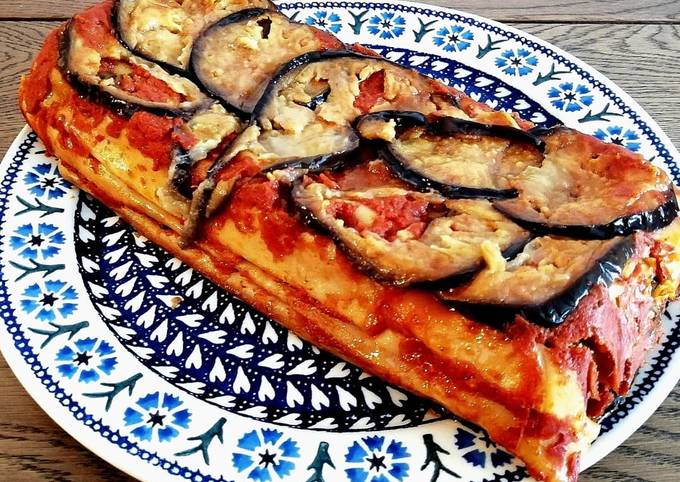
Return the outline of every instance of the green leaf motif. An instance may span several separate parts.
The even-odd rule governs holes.
[[[25,214],[31,212],[41,212],[41,218],[54,213],[63,213],[65,209],[47,205],[43,203],[38,199],[34,198],[34,204],[32,204],[21,197],[17,196],[17,200],[26,208],[17,213],[17,215]]]
[[[460,478],[460,476],[445,466],[441,460],[440,454],[450,454],[447,450],[443,449],[440,445],[435,442],[431,434],[423,434],[423,439],[426,449],[426,458],[425,462],[421,468],[421,470],[425,470],[430,465],[432,465],[434,469],[432,477],[430,478],[430,482],[436,482],[439,478],[442,472],[446,473],[456,478]]]
[[[335,466],[328,452],[329,444],[322,441],[319,445],[316,455],[312,463],[308,466],[308,470],[313,470],[314,472],[306,482],[326,482],[323,476],[323,470],[325,465],[329,465],[334,470]]]
[[[179,457],[191,455],[200,451],[202,453],[203,459],[206,464],[210,464],[210,460],[208,450],[211,444],[216,437],[222,444],[223,440],[223,428],[226,422],[226,418],[222,417],[209,429],[202,434],[188,438],[189,441],[199,441],[198,445],[187,450],[176,453],[175,455]]]
[[[142,377],[142,373],[138,373],[125,380],[115,383],[102,383],[101,385],[111,389],[107,391],[95,393],[84,393],[84,396],[92,398],[105,398],[106,400],[105,410],[109,410],[115,397],[126,389],[128,389],[128,394],[132,395],[135,386]]]
[[[413,31],[416,43],[420,43],[427,34],[432,32],[436,29],[432,28],[429,28],[437,22],[437,19],[429,22],[424,22],[421,18],[417,18],[420,24],[420,28],[418,31],[414,30]]]
[[[487,45],[483,47],[481,46],[478,47],[478,51],[477,58],[482,59],[491,52],[500,49],[499,45],[506,42],[508,40],[506,39],[492,40],[491,35],[487,35]]]
[[[53,340],[61,335],[68,334],[68,340],[70,340],[81,330],[89,326],[89,322],[85,321],[80,322],[68,325],[61,325],[51,322],[48,324],[55,329],[51,330],[33,328],[29,328],[29,331],[37,334],[46,336],[46,338],[40,346],[41,349],[46,347]]]
[[[355,14],[356,13],[349,12],[353,19],[353,23],[348,24],[352,29],[354,34],[359,35],[363,26],[367,20],[363,19],[368,12],[369,11],[365,10],[360,12]]]

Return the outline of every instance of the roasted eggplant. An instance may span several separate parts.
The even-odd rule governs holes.
[[[441,298],[458,308],[482,314],[484,319],[499,322],[510,321],[517,314],[532,322],[546,326],[555,326],[564,322],[596,284],[607,286],[620,275],[625,265],[635,253],[635,243],[633,237],[619,237],[608,240],[578,240],[549,237],[541,237],[533,240],[511,261],[487,267],[466,284],[440,293]]]
[[[520,174],[529,166],[541,166],[543,142],[536,137],[518,128],[502,125],[487,124],[451,117],[438,117],[429,121],[418,113],[398,112],[381,112],[362,117],[357,123],[357,130],[362,138],[382,141],[384,158],[394,173],[421,191],[435,190],[445,196],[453,198],[473,198],[504,199],[517,197],[517,191],[509,187],[509,180]]]
[[[281,66],[296,57],[306,52],[343,49],[344,44],[330,34],[308,25],[293,22],[278,12],[258,8],[239,11],[219,21],[206,29],[195,41],[190,60],[191,70],[206,90],[225,101],[229,105],[240,112],[251,113],[272,77]],[[248,72],[248,75],[232,75],[239,72]]]
[[[104,102],[121,115],[128,116],[140,109],[163,115],[188,115],[209,105],[214,102],[202,92],[198,86],[182,76],[171,74],[159,66],[133,54],[118,41],[113,33],[109,17],[105,15],[106,11],[100,8],[93,8],[73,17],[61,37],[60,66],[70,83],[82,93],[99,102]],[[96,39],[97,45],[93,44],[93,30],[97,34]]]
[[[121,41],[132,51],[145,58],[182,71],[187,70],[193,43],[203,29],[217,21],[235,12],[250,8],[277,8],[268,0],[116,0],[113,16],[114,23]]]
[[[193,189],[203,178],[200,172],[195,172],[197,164],[207,162],[212,164],[212,160],[221,153],[243,128],[243,124],[237,116],[227,111],[220,104],[214,104],[209,108],[198,112],[185,122],[175,128],[176,130],[173,137],[175,141],[172,151],[172,163],[170,167],[170,185],[182,195],[189,197]],[[209,166],[205,166],[206,173]]]
[[[664,172],[640,156],[619,146],[602,142],[592,137],[573,130],[562,127],[541,134],[546,146],[544,161],[540,166],[530,166],[509,182],[510,186],[518,191],[519,198],[495,202],[496,208],[523,226],[539,234],[551,234],[583,239],[607,239],[612,237],[629,235],[637,230],[652,231],[668,225],[677,216],[678,204],[669,179]]]
[[[254,109],[248,127],[221,158],[212,166],[206,179],[193,194],[191,214],[185,232],[185,239],[191,239],[210,205],[215,206],[228,194],[228,189],[221,189],[219,196],[213,198],[213,193],[219,186],[217,180],[241,153],[248,152],[254,157],[260,172],[294,165],[301,171],[306,166],[319,167],[358,148],[360,140],[352,126],[356,118],[369,112],[393,109],[465,117],[464,112],[457,107],[456,101],[446,88],[434,80],[381,58],[348,51],[307,52],[281,67],[273,77]],[[235,182],[234,178],[222,182],[223,188]]]
[[[435,194],[427,194],[392,186],[371,188],[360,190],[343,190],[326,175],[305,177],[296,181],[292,191],[293,200],[305,219],[321,227],[330,234],[357,264],[362,269],[378,279],[395,285],[404,286],[416,283],[442,283],[463,278],[481,269],[487,264],[493,265],[499,262],[496,258],[519,251],[529,238],[528,233],[496,211],[487,200],[450,200]]]
[[[283,161],[298,158],[313,158],[346,152],[356,147],[358,138],[351,125],[357,117],[368,112],[387,110],[410,110],[426,114],[437,112],[465,117],[445,88],[433,80],[383,59],[347,51],[328,51],[303,54],[282,67],[273,78],[253,112],[251,124],[259,128],[256,148],[269,167]]]

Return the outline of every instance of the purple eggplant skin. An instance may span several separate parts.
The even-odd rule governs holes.
[[[401,157],[396,154],[389,145],[383,145],[381,151],[381,157],[392,173],[419,191],[424,192],[436,191],[446,197],[454,199],[486,199],[491,200],[508,199],[517,198],[518,192],[514,189],[507,189],[475,188],[451,185],[432,180],[407,167]]]
[[[96,102],[107,106],[118,115],[127,118],[131,117],[134,113],[141,109],[141,106],[134,105],[116,98],[110,94],[101,90],[95,86],[87,84],[81,81],[78,76],[68,69],[68,58],[71,42],[70,32],[73,24],[69,21],[60,36],[59,41],[59,54],[58,67],[69,83],[80,95]],[[159,114],[164,115],[165,113]]]
[[[172,147],[171,154],[172,161],[170,171],[170,185],[180,194],[185,197],[190,199],[192,193],[189,184],[191,169],[194,163],[190,156],[188,151],[178,144],[177,144]]]
[[[286,76],[307,65],[316,62],[334,58],[344,58],[348,57],[355,58],[371,58],[375,59],[375,57],[369,57],[365,55],[350,51],[317,51],[305,53],[296,57],[280,67],[271,79],[264,93],[253,109],[250,119],[250,124],[253,125],[257,124],[263,110],[272,99],[273,96],[278,92],[277,88],[280,82],[286,78]]]
[[[111,13],[112,24],[114,27],[115,34],[119,42],[126,48],[140,57],[148,61],[155,63],[164,68],[168,72],[184,76],[195,82],[200,84],[197,78],[194,77],[189,71],[163,61],[158,60],[140,51],[133,48],[124,40],[124,36],[121,31],[120,18],[119,16],[121,0],[115,0]],[[274,11],[278,11],[278,7],[274,3],[269,0],[266,0],[269,6],[268,8]]]
[[[422,113],[411,111],[405,111],[387,110],[378,112],[366,114],[357,118],[354,122],[353,126],[358,130],[358,126],[364,121],[376,120],[388,122],[394,120],[398,134],[401,130],[413,127],[424,126],[428,123],[427,117]]]
[[[666,201],[658,207],[654,209],[620,217],[606,224],[592,225],[574,225],[546,224],[523,219],[504,207],[501,203],[495,203],[494,207],[522,227],[539,236],[548,235],[561,236],[584,240],[605,240],[620,236],[627,236],[632,234],[636,231],[643,231],[652,232],[668,226],[677,218],[679,210],[678,202],[673,187],[669,186],[666,192]]]
[[[244,10],[238,11],[220,20],[203,30],[198,38],[194,41],[188,67],[188,74],[190,78],[195,79],[205,92],[215,99],[219,99],[224,106],[230,111],[235,113],[244,119],[249,117],[251,113],[240,108],[226,101],[219,93],[213,90],[203,81],[201,76],[197,69],[197,59],[202,53],[200,46],[200,38],[205,35],[209,34],[213,29],[217,29],[236,23],[243,22],[267,13],[268,9],[258,8],[250,8]]]
[[[576,310],[579,304],[591,291],[596,285],[608,286],[621,275],[623,269],[628,261],[634,256],[636,248],[634,238],[630,236],[623,239],[609,250],[592,268],[561,293],[557,294],[549,300],[541,304],[528,306],[489,304],[477,304],[470,302],[463,302],[448,300],[442,300],[449,306],[482,322],[496,326],[511,322],[518,315],[531,322],[540,326],[550,328],[559,326],[567,320],[570,314]]]
[[[282,80],[288,75],[292,73],[296,70],[309,64],[330,59],[347,58],[366,59],[371,61],[375,61],[391,65],[403,70],[408,71],[409,69],[382,57],[371,56],[350,50],[328,50],[326,51],[318,51],[305,53],[293,59],[279,68],[270,81],[264,93],[254,108],[251,117],[251,124],[257,123],[262,111],[278,91],[277,87]],[[453,96],[447,95],[446,99],[450,101],[452,105],[459,107],[458,101]],[[384,111],[387,112],[397,112],[395,111]]]
[[[186,76],[187,72],[171,64],[155,59],[141,51],[134,49],[126,42],[121,30],[120,20],[119,16],[121,0],[115,0],[115,1],[111,10],[111,19],[114,29],[114,33],[119,43],[139,57],[151,62],[155,63],[170,73]]]
[[[443,117],[430,122],[424,115],[414,112],[385,111],[366,115],[358,119],[355,125],[366,119],[372,119],[388,121],[395,120],[397,131],[419,126],[426,126],[426,130],[429,134],[437,136],[447,136],[457,134],[500,137],[509,140],[523,142],[537,148],[540,152],[544,152],[545,144],[541,139],[525,131],[507,126],[484,124],[466,120],[449,117]],[[511,199],[518,197],[518,192],[514,189],[475,188],[442,183],[428,178],[416,171],[408,167],[408,162],[387,142],[378,140],[381,150],[381,156],[391,171],[397,176],[421,192],[436,191],[446,197],[459,199],[464,198],[472,199],[479,198],[491,200]]]
[[[412,287],[419,288],[431,291],[444,291],[460,285],[470,281],[474,278],[476,274],[484,268],[485,264],[482,261],[478,266],[471,270],[453,275],[439,280],[419,282],[411,285]],[[500,253],[507,262],[514,258],[523,251],[527,244],[529,244],[534,238],[532,235],[527,237],[514,243],[505,250]]]
[[[512,141],[517,141],[532,145],[542,152],[545,152],[545,143],[542,139],[531,132],[509,126],[480,123],[452,117],[441,117],[433,122],[429,123],[427,127],[428,133],[438,136],[447,136],[457,134],[498,137]]]
[[[302,179],[301,177],[292,183],[290,198],[297,218],[308,227],[332,239],[335,243],[357,269],[364,274],[383,284],[398,287],[402,287],[407,285],[404,281],[390,276],[381,271],[365,259],[357,252],[346,245],[337,234],[320,221],[311,210],[297,201],[292,193],[301,185]],[[444,290],[461,284],[472,279],[476,273],[483,269],[484,265],[480,262],[479,266],[467,271],[454,274],[438,280],[425,281],[407,284],[411,287],[429,290]],[[509,261],[522,251],[527,244],[532,240],[532,236],[528,236],[509,247],[501,254]]]
[[[68,57],[70,53],[71,41],[71,32],[72,24],[70,20],[61,35],[59,41],[59,52],[58,67],[71,86],[82,96],[108,107],[115,113],[125,118],[130,118],[135,112],[144,111],[160,116],[177,117],[189,118],[195,111],[205,106],[198,103],[194,109],[188,109],[184,110],[171,107],[164,108],[147,104],[141,100],[135,103],[126,101],[118,98],[94,85],[89,84],[81,80],[77,73],[71,71],[68,67]]]

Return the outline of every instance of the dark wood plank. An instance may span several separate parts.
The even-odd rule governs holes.
[[[0,23],[0,117],[2,121],[0,125],[0,153],[4,154],[12,141],[25,122],[17,106],[17,93],[19,78],[28,70],[33,58],[40,48],[47,33],[57,26],[60,22],[38,21],[8,21]]]
[[[680,2],[673,0],[640,0],[635,2],[628,0],[603,1],[599,0],[583,0],[575,1],[561,0],[554,2],[535,0],[517,0],[502,2],[490,0],[426,0],[425,3],[458,9],[501,21],[566,22],[615,22],[619,21],[638,22],[671,22],[680,20]],[[29,18],[44,19],[66,18],[85,7],[97,2],[93,0],[37,0],[32,2],[19,0],[0,0],[0,19],[25,19]]]

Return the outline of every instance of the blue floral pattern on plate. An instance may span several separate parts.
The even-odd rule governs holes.
[[[167,393],[153,392],[138,399],[135,405],[127,408],[124,413],[124,424],[131,428],[131,433],[140,440],[151,441],[155,436],[161,442],[168,442],[178,436],[181,430],[187,429],[191,420],[191,411],[183,406],[181,398]]]
[[[77,307],[76,301],[78,297],[76,289],[65,282],[56,280],[47,280],[31,284],[24,289],[21,301],[22,310],[28,315],[35,316],[36,319],[42,321],[54,321],[58,319],[65,319],[75,311]]]
[[[344,469],[350,482],[401,482],[409,475],[409,465],[407,461],[410,455],[407,449],[399,440],[389,440],[384,436],[367,436],[355,442],[349,447],[345,456],[345,460],[348,464],[348,468]]]
[[[633,129],[625,129],[621,126],[614,125],[599,129],[593,135],[603,141],[620,145],[634,152],[639,151],[641,146],[639,136]]]
[[[406,24],[404,17],[393,12],[382,12],[373,16],[369,19],[367,28],[368,32],[382,39],[392,39],[402,36],[405,30],[404,25]]]
[[[26,224],[22,225],[16,229],[10,239],[10,246],[23,258],[29,260],[46,260],[57,255],[64,243],[64,236],[60,229],[54,225],[43,223],[37,224]]]
[[[94,338],[84,338],[62,347],[57,353],[55,360],[57,363],[57,370],[64,376],[69,379],[77,376],[78,381],[86,383],[96,382],[104,375],[110,375],[117,363],[113,348],[108,342]]]
[[[461,52],[471,47],[475,35],[468,29],[461,25],[454,25],[450,26],[445,26],[438,29],[433,39],[434,45],[441,47],[448,52]]]
[[[559,109],[568,112],[573,112],[580,111],[592,104],[594,98],[590,89],[586,86],[582,84],[575,84],[571,82],[565,82],[551,88],[548,94],[552,104]]]
[[[208,282],[122,225],[114,214],[78,193],[60,177],[56,166],[30,132],[10,152],[10,158],[0,166],[4,196],[0,196],[0,275],[1,348],[22,381],[77,438],[84,432],[98,438],[97,449],[138,477],[150,479],[329,481],[343,480],[390,481],[424,480],[519,481],[527,476],[521,465],[482,433],[345,364],[322,353],[282,330],[238,301],[216,293]],[[620,144],[665,164],[678,182],[673,149],[654,124],[608,82],[548,46],[485,21],[442,10],[402,4],[321,2],[283,4],[283,12],[342,36],[343,41],[368,44],[390,59],[430,74],[496,108],[516,111],[542,126],[568,121],[608,142]],[[634,422],[638,408],[661,403],[652,388],[673,378],[680,340],[676,306],[663,321],[667,339],[641,374],[632,394],[603,421],[603,435],[596,445],[618,442],[618,429]],[[253,375],[256,370],[271,370],[268,385]],[[252,337],[238,345],[229,343],[239,337]],[[178,294],[166,291],[175,284],[183,289]],[[93,247],[73,252],[72,245]],[[311,381],[319,385],[312,394]],[[248,405],[238,400],[250,397]]]
[[[506,50],[496,59],[496,66],[500,68],[506,74],[517,76],[526,76],[533,72],[538,63],[537,57],[529,50],[525,48],[518,48],[520,49]]]
[[[331,11],[319,10],[312,15],[306,17],[305,23],[330,32],[335,34],[339,33],[342,27],[340,16]]]

